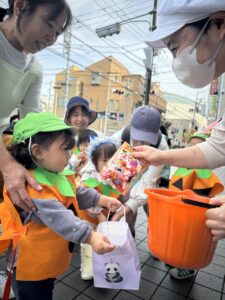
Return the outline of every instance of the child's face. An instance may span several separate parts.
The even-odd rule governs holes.
[[[80,106],[76,106],[71,110],[69,120],[70,125],[74,127],[78,130],[80,130],[87,129],[90,120],[87,114],[84,113],[82,109],[82,106],[78,105]]]
[[[79,149],[80,151],[85,153],[85,151],[87,148],[89,144],[89,142],[85,142],[80,144],[79,145]]]
[[[32,153],[35,159],[41,167],[42,167],[50,171],[58,173],[59,172],[63,171],[63,169],[67,166],[71,153],[70,155],[70,150],[67,149],[67,145],[65,141],[65,137],[61,134],[51,145],[46,148],[35,144],[32,145]]]
[[[102,156],[98,159],[97,166],[97,171],[100,173],[105,165],[106,165],[109,160],[110,159],[103,156]]]

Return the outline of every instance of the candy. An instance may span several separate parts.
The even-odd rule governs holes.
[[[129,190],[132,180],[137,179],[142,174],[145,169],[145,167],[142,162],[138,159],[134,158],[131,153],[134,151],[130,145],[125,142],[118,150],[103,169],[101,173],[102,178],[108,181],[108,183],[118,190],[124,194]]]

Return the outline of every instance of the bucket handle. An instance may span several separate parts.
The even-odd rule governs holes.
[[[220,207],[220,205],[215,205],[207,203],[203,203],[203,202],[196,201],[189,199],[182,199],[182,203],[183,201],[186,205],[187,204],[191,205],[205,208],[209,209],[216,208]]]

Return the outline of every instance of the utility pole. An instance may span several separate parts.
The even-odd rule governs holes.
[[[219,119],[224,113],[225,106],[223,94],[224,94],[224,74],[220,76],[218,80],[218,93],[217,97],[216,112],[216,119]]]
[[[198,103],[198,91],[197,89],[195,103],[194,110],[193,114],[192,123],[191,129],[193,130],[195,126],[195,116]]]
[[[151,86],[152,71],[153,65],[153,61],[154,49],[150,47],[144,49],[146,55],[146,59],[144,61],[145,66],[146,70],[146,86],[145,90],[144,105],[149,105],[149,97]]]
[[[70,76],[70,71],[69,67],[71,51],[71,34],[72,26],[70,26],[69,30],[64,33],[64,52],[66,55],[67,60],[66,63],[66,77],[65,92],[64,109],[65,111],[66,109],[67,103],[69,99],[68,100],[69,96]]]
[[[110,88],[111,88],[110,85],[110,72],[109,75],[107,90],[107,97],[106,101],[105,116],[104,129],[103,133],[104,133],[105,136],[107,132],[108,113],[109,109],[109,105],[110,91],[111,93]]]
[[[146,58],[144,61],[144,62],[146,69],[146,87],[145,92],[144,105],[149,105],[149,98],[151,86],[152,72],[153,67],[153,63],[154,49],[150,47],[145,49],[144,49],[146,57]],[[157,26],[157,10],[158,0],[154,0],[153,16],[152,21],[151,31],[155,30]]]

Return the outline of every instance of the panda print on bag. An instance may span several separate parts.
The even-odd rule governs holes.
[[[118,270],[119,270],[119,263],[116,263],[112,261],[114,260],[110,260],[110,263],[105,263],[105,279],[107,282],[114,283],[119,283],[123,281],[123,277],[120,274]]]

